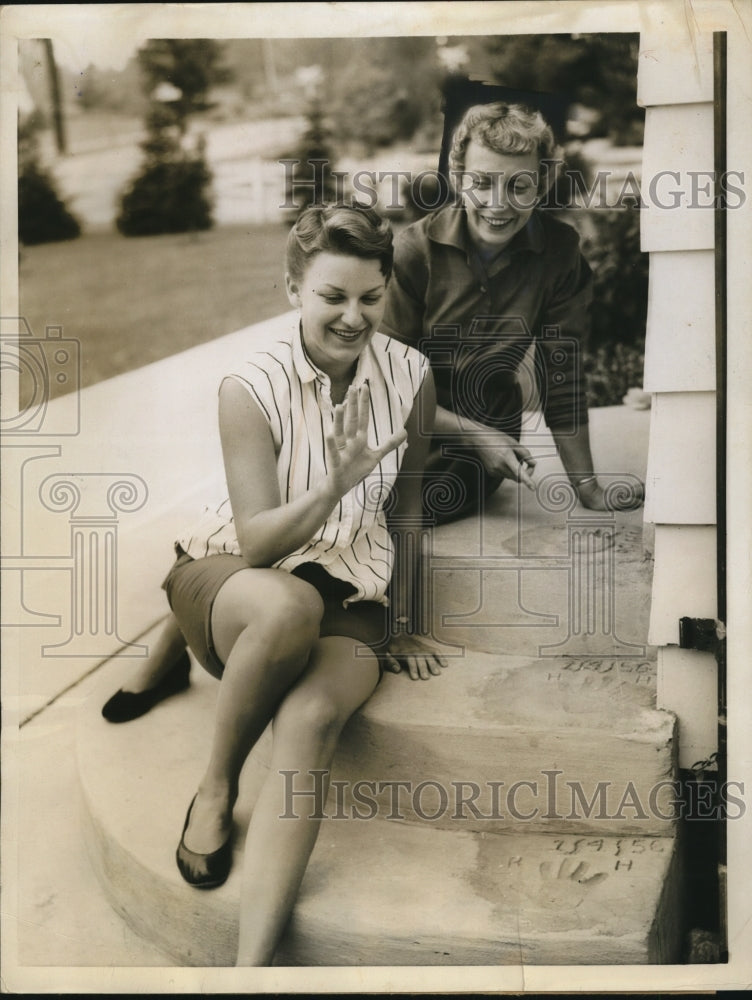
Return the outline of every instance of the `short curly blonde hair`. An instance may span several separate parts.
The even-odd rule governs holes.
[[[547,179],[540,177],[539,188],[548,187],[552,182],[560,161],[553,131],[540,112],[524,105],[495,102],[495,103],[471,106],[465,113],[454,134],[449,154],[449,166],[453,174],[458,175],[464,171],[467,147],[472,139],[494,152],[507,155],[522,155],[535,152],[539,161],[550,161]]]

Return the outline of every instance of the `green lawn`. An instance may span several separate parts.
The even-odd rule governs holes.
[[[150,363],[290,309],[284,290],[283,257],[287,227],[271,223],[257,226],[224,227],[200,233],[131,238],[109,233],[85,235],[74,241],[21,248],[19,305],[36,338],[43,337],[46,325],[63,325],[63,336],[80,342],[83,387]]]

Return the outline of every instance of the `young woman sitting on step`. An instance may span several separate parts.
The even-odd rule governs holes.
[[[186,641],[201,664],[220,681],[211,753],[188,811],[177,851],[177,865],[186,882],[207,889],[225,881],[232,863],[233,810],[241,767],[270,720],[274,719],[271,764],[250,818],[243,859],[238,965],[269,965],[291,911],[320,825],[302,806],[296,819],[279,819],[286,770],[297,771],[296,788],[315,787],[314,770],[329,770],[342,727],[375,690],[384,668],[397,672],[404,666],[415,681],[440,673],[446,662],[414,633],[412,618],[418,549],[406,543],[408,533],[420,519],[422,472],[435,409],[434,385],[427,361],[418,351],[378,332],[392,265],[392,230],[373,210],[355,206],[311,207],[300,216],[288,239],[286,261],[287,296],[300,313],[287,331],[250,342],[247,358],[222,381],[219,392],[219,420],[228,492],[176,546],[177,559],[163,584],[173,613],[151,658],[151,679],[138,710],[187,683]]]

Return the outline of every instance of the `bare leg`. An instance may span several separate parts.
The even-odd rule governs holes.
[[[186,648],[187,644],[174,615],[170,613],[157,640],[150,649],[148,657],[128,679],[124,684],[122,690],[134,693],[139,693],[152,688],[170,671]]]
[[[341,730],[354,711],[371,695],[379,680],[377,657],[356,657],[355,650],[363,644],[346,637],[329,637],[318,641],[308,669],[284,700],[273,721],[273,749],[270,770],[253,811],[245,844],[237,966],[265,966],[271,963],[276,947],[293,907],[308,861],[319,831],[320,820],[309,816],[315,811],[315,803],[309,796],[293,800],[292,810],[297,818],[279,818],[285,811],[285,770],[297,771],[295,789],[314,788],[309,770],[329,769]],[[329,786],[328,775],[323,788],[324,801]]]
[[[184,841],[189,850],[202,854],[216,851],[229,836],[240,771],[250,750],[271,719],[280,701],[306,667],[311,649],[317,641],[323,606],[317,591],[307,583],[282,571],[271,569],[250,569],[237,572],[224,583],[215,600],[212,617],[212,633],[216,652],[225,665],[218,696],[211,754],[205,774],[201,780]]]

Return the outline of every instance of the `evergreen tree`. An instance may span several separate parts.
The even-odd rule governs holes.
[[[334,201],[337,193],[334,175],[334,153],[330,134],[319,101],[314,99],[310,103],[306,114],[307,127],[296,147],[283,156],[281,160],[298,161],[289,164],[286,173],[286,205],[290,207],[292,222],[303,209],[313,205],[328,204]]]
[[[222,49],[218,43],[208,40],[167,40],[150,40],[139,52],[138,57],[142,72],[142,86],[149,99],[146,120],[147,135],[141,146],[145,156],[141,170],[122,195],[120,212],[116,220],[117,229],[125,235],[147,235],[204,230],[212,226],[211,172],[207,164],[203,136],[191,147],[187,140],[189,116],[210,108],[208,93],[212,85],[227,80],[228,72],[220,64]]]

